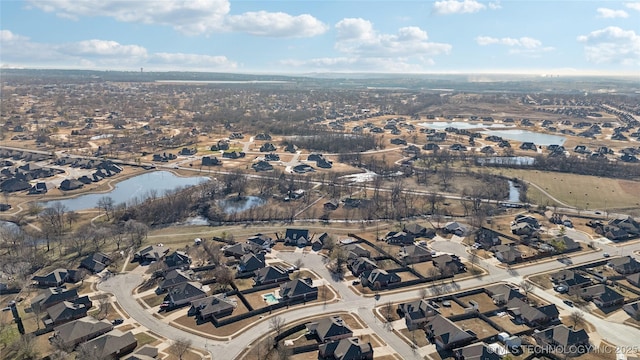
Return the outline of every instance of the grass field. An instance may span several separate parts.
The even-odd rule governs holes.
[[[506,176],[523,179],[537,185],[555,198],[567,204],[581,209],[602,210],[609,210],[619,208],[640,208],[640,181],[622,180],[590,176],[552,172],[500,169],[496,170]],[[553,206],[555,202],[533,186],[529,186],[529,200],[535,203]]]

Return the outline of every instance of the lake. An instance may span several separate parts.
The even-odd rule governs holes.
[[[477,161],[479,164],[502,165],[510,165],[529,166],[534,164],[536,158],[526,156],[522,156],[502,157],[492,156],[494,157],[490,157],[478,158]]]
[[[481,131],[482,134],[488,135],[492,135],[501,137],[505,139],[513,140],[521,142],[532,142],[536,145],[553,145],[551,144],[561,145],[565,142],[565,138],[561,136],[548,134],[538,133],[525,130],[508,129],[506,130],[493,130]]]
[[[509,186],[509,194],[508,201],[513,203],[517,203],[520,202],[520,191],[519,187],[516,187],[513,181],[509,180],[508,182]]]
[[[240,213],[244,211],[248,210],[254,207],[262,206],[266,203],[265,199],[255,196],[246,196],[238,200],[236,197],[223,200],[219,203],[222,209],[225,214],[231,214]]]
[[[113,199],[115,204],[121,204],[136,199],[143,199],[147,197],[150,191],[155,191],[158,196],[162,196],[165,192],[176,189],[180,187],[187,187],[211,180],[207,177],[180,177],[168,171],[156,171],[143,174],[118,182],[113,190],[107,193],[100,193],[88,194],[69,199],[50,201],[43,204],[45,206],[50,203],[57,202],[61,203],[69,210],[77,211],[86,209],[95,208],[100,198],[108,196]]]

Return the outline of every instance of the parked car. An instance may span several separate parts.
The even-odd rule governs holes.
[[[604,254],[603,252],[603,257],[607,258],[610,257],[610,254],[606,252]]]
[[[125,321],[121,318],[117,318],[112,321],[112,325],[119,325],[123,323]]]
[[[360,281],[356,280],[352,282],[352,286],[353,284],[355,286],[360,284]]]
[[[568,290],[569,289],[565,286],[559,285],[554,288],[555,291],[559,293],[566,293]]]
[[[572,307],[574,306],[573,302],[570,300],[563,300],[564,303],[569,306]]]

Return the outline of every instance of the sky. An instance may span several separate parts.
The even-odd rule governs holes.
[[[640,1],[452,0],[429,1],[361,0],[263,0],[259,1],[197,0],[0,0],[0,65],[4,68],[40,68],[145,71],[204,71],[213,72],[299,74],[318,73],[499,73],[557,75],[571,74],[640,76]]]

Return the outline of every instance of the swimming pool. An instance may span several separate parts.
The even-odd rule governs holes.
[[[279,302],[275,295],[271,293],[269,294],[267,294],[263,295],[264,300],[268,303],[266,304],[275,304]]]

